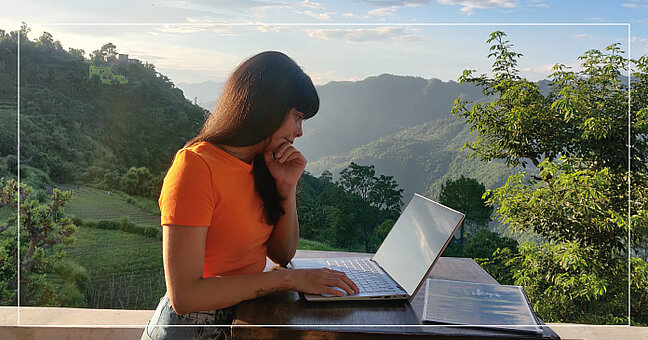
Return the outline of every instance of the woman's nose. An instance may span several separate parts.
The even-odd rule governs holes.
[[[297,137],[301,137],[303,134],[302,126],[302,122],[301,119],[298,123],[298,128],[295,135]]]

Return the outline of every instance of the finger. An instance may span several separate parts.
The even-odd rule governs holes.
[[[341,276],[337,281],[335,285],[335,286],[340,288],[344,290],[348,295],[352,295],[356,293],[356,292]]]
[[[280,145],[275,151],[274,149],[274,158],[277,160],[279,160],[283,155],[286,150],[292,146],[289,142],[285,142],[281,144]]]
[[[297,151],[293,153],[286,159],[286,162],[289,162],[297,160],[301,164],[306,164],[306,161],[301,152]]]
[[[284,152],[280,158],[278,159],[280,163],[284,163],[292,159],[290,158],[297,154],[297,158],[300,153],[296,148],[292,147],[291,147],[284,151]]]
[[[268,164],[272,161],[274,160],[273,152],[270,150],[269,150],[264,153],[264,157],[266,164]]]
[[[332,287],[328,287],[326,290],[326,294],[328,294],[336,296],[344,296],[345,294],[344,292],[339,290]]]
[[[359,293],[359,287],[349,278],[345,275],[344,276],[342,279],[353,291],[353,293]]]
[[[336,273],[326,277],[324,281],[326,285],[341,288],[346,291],[352,293],[353,289],[352,290],[348,283],[346,283],[343,279],[345,276],[342,274],[338,274]]]
[[[359,287],[350,279],[348,277],[344,272],[339,271],[335,270],[330,271],[336,274],[340,276],[339,277],[344,283],[350,287],[353,292],[349,293],[351,294],[360,292],[359,291]]]

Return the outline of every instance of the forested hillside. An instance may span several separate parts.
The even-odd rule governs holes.
[[[41,169],[57,183],[79,182],[88,169],[96,176],[112,171],[124,172],[132,166],[146,166],[153,174],[166,170],[175,152],[188,138],[196,133],[204,119],[205,111],[184,98],[182,91],[176,88],[169,78],[157,72],[154,66],[144,62],[118,63],[115,45],[107,44],[92,53],[90,60],[84,59],[84,51],[73,49],[65,50],[48,33],[44,33],[38,40],[21,39],[21,56],[21,164]],[[0,76],[3,80],[0,90],[0,111],[3,130],[0,146],[0,156],[16,155],[16,92],[17,33],[0,34]],[[128,85],[104,85],[97,77],[89,78],[89,64],[113,68],[113,72],[127,77]]]
[[[434,197],[438,196],[442,184],[449,179],[457,178],[461,175],[477,179],[488,188],[501,186],[515,169],[507,168],[502,162],[493,162],[485,163],[475,159],[467,159],[469,152],[461,149],[464,143],[473,140],[469,127],[456,118],[446,118],[423,123],[353,149],[349,152],[325,157],[315,162],[310,163],[308,169],[315,175],[327,170],[335,173],[352,162],[364,165],[369,164],[375,165],[378,172],[391,174],[404,190],[404,197],[406,201],[416,192]]]

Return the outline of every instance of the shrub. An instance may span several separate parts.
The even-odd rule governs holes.
[[[82,219],[77,217],[73,217],[72,220],[73,224],[77,226],[82,226],[84,224]]]
[[[88,220],[84,222],[83,222],[82,226],[84,227],[93,228],[99,228],[98,223],[97,221],[93,220]]]
[[[75,284],[70,282],[66,282],[59,288],[56,295],[60,306],[71,307],[75,307],[79,308],[88,306],[83,293]]]
[[[101,229],[118,230],[119,230],[120,226],[120,222],[119,221],[111,220],[101,220],[97,222],[97,228]]]
[[[122,217],[119,221],[119,230],[130,233],[137,233],[139,232],[136,232],[137,227],[134,223],[130,222],[126,217]]]
[[[143,235],[146,236],[154,238],[161,238],[161,234],[160,229],[159,227],[145,227],[143,231]]]
[[[89,276],[86,269],[82,266],[71,260],[67,259],[59,262],[54,265],[54,272],[61,276],[65,281],[75,284],[79,288],[84,288],[89,281]]]

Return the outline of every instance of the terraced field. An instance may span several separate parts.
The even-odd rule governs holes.
[[[162,242],[156,239],[115,230],[107,230],[81,227],[75,235],[77,240],[74,244],[66,249],[67,257],[86,268],[90,277],[90,281],[85,293],[89,307],[98,308],[154,309],[165,291],[162,261]]]
[[[67,257],[87,270],[90,280],[84,292],[89,307],[95,308],[138,309],[154,309],[165,291],[164,277],[162,263],[162,245],[160,240],[144,236],[121,231],[80,227],[75,235],[77,241],[66,248]],[[66,208],[66,213],[83,219],[102,220],[112,220],[126,217],[132,222],[145,225],[160,226],[159,215],[155,215],[128,202],[126,197],[119,194],[88,187],[67,185],[59,188],[63,190],[74,190],[74,196]],[[337,250],[322,243],[300,239],[299,249],[320,250]]]
[[[127,198],[117,193],[107,191],[89,187],[72,185],[61,185],[60,190],[70,190],[74,191],[73,197],[66,207],[66,212],[71,215],[84,219],[101,220],[118,220],[124,216],[130,221],[139,224],[156,226],[160,226],[160,216],[151,213],[132,204],[127,202]]]

